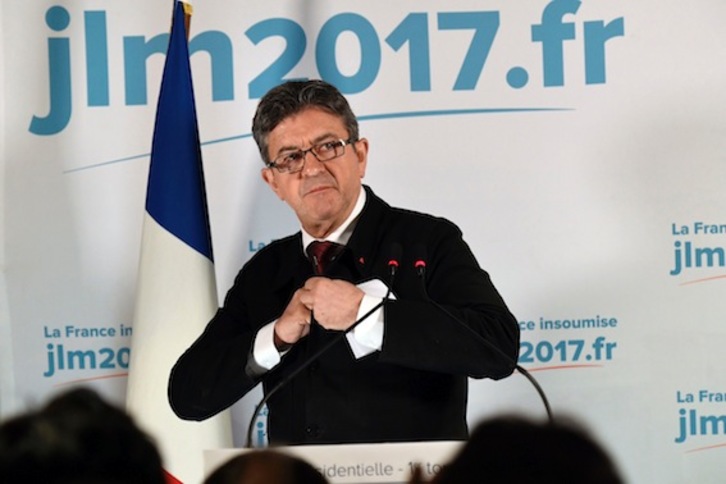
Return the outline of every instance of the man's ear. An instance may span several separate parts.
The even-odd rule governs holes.
[[[262,178],[265,182],[273,191],[280,199],[284,201],[284,199],[281,193],[273,172],[271,168],[266,167],[261,170],[261,174]]]
[[[356,152],[358,159],[359,164],[358,167],[359,174],[361,179],[364,178],[367,165],[367,160],[369,148],[368,140],[365,138],[361,138],[356,144]]]

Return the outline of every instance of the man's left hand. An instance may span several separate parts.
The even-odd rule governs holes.
[[[321,326],[329,330],[335,330],[344,331],[355,322],[364,292],[350,282],[322,277],[314,277],[307,280],[301,291],[300,300],[306,307],[312,311],[315,319]]]

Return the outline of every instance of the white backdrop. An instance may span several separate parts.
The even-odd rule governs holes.
[[[198,0],[192,24],[191,48],[220,299],[239,269],[259,246],[298,229],[295,219],[259,179],[260,161],[249,132],[258,95],[281,79],[323,76],[346,91],[371,147],[366,183],[392,204],[445,216],[455,221],[523,326],[521,362],[541,382],[556,414],[570,414],[583,421],[610,450],[630,482],[721,482],[726,448],[726,351],[726,196],[726,62],[726,5],[721,1],[594,0],[361,2],[339,1],[218,2]],[[171,1],[3,1],[0,27],[2,176],[0,319],[3,415],[19,411],[71,385],[88,384],[114,400],[123,401],[148,161],[163,54],[171,16]],[[545,413],[535,391],[520,374],[499,382],[471,382],[470,422],[505,411],[520,411],[539,417]],[[240,436],[260,395],[257,391],[235,406],[234,419]]]

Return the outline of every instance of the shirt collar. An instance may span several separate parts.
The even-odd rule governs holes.
[[[359,216],[362,211],[365,204],[367,195],[361,184],[360,192],[355,205],[351,213],[341,226],[334,230],[330,235],[323,239],[317,239],[301,228],[303,250],[306,250],[310,243],[316,240],[324,240],[334,242],[343,245],[347,244],[355,228]]]

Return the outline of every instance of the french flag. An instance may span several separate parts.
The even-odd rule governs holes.
[[[163,458],[169,482],[198,483],[204,479],[203,450],[232,447],[231,423],[228,413],[223,413],[204,422],[181,421],[171,410],[167,397],[167,384],[171,369],[178,358],[193,342],[214,314],[218,305],[205,186],[189,57],[186,22],[191,6],[177,0],[174,4],[173,22],[160,90],[152,146],[142,238],[127,393],[127,409],[142,429],[155,439]]]

